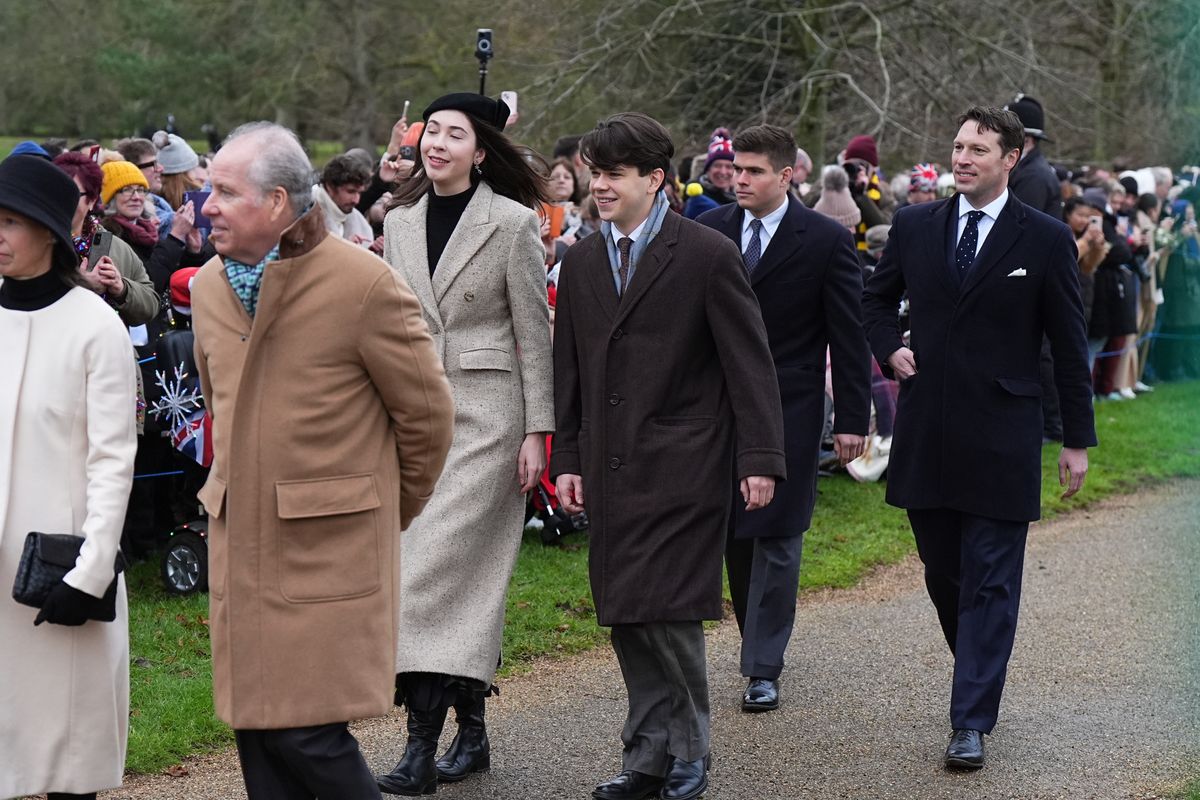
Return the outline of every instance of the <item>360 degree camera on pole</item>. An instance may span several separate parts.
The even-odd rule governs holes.
[[[475,56],[478,60],[480,65],[480,95],[487,95],[485,90],[488,67],[488,62],[494,57],[493,40],[493,34],[491,29],[482,28],[477,30]]]

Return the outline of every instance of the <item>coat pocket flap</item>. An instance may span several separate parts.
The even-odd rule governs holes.
[[[279,519],[300,519],[354,513],[378,508],[381,504],[376,489],[372,472],[353,475],[302,480],[276,481],[276,490]]]
[[[1011,378],[997,377],[998,384],[1011,394],[1023,397],[1027,397],[1040,398],[1043,394],[1040,382],[1034,380],[1019,378]]]
[[[223,507],[226,491],[226,484],[213,473],[197,493],[197,497],[209,515],[216,518],[221,518],[223,513]]]
[[[495,348],[480,348],[461,352],[459,358],[459,365],[462,370],[480,370],[489,369],[507,371],[512,371],[512,362],[510,353],[506,350]]]

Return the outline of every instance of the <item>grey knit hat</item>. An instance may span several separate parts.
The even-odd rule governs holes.
[[[185,140],[174,134],[170,134],[160,131],[154,135],[153,142],[158,148],[158,161],[162,168],[164,175],[172,175],[187,172],[199,165],[199,159],[196,153]]]

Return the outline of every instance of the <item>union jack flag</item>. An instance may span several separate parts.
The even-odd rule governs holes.
[[[187,417],[182,424],[173,430],[171,436],[173,447],[205,468],[212,466],[213,457],[211,431],[211,418],[205,409],[199,409]]]

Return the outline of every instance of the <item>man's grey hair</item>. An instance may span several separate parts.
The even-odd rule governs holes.
[[[1173,182],[1173,175],[1170,167],[1160,166],[1151,167],[1151,171],[1154,177],[1156,185],[1163,186],[1171,186]]]
[[[265,121],[258,121],[244,124],[236,128],[226,138],[223,147],[242,137],[253,137],[258,147],[258,153],[251,163],[247,177],[264,195],[277,187],[284,189],[297,216],[311,205],[314,170],[296,134],[291,130],[279,124]]]

